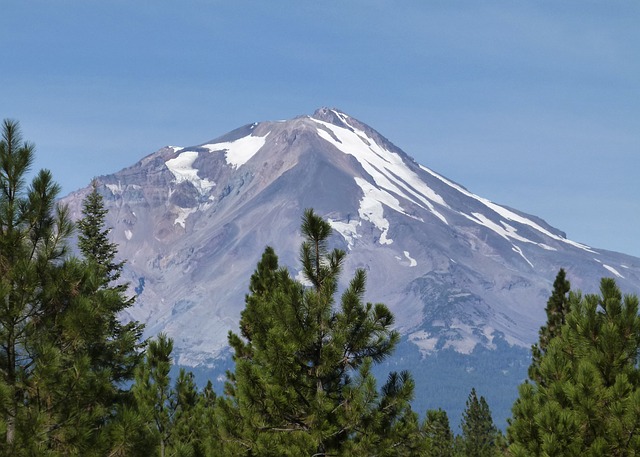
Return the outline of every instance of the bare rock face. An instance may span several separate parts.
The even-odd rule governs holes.
[[[125,275],[138,299],[129,317],[145,322],[148,336],[163,331],[174,338],[179,365],[206,366],[224,353],[228,331],[236,331],[251,274],[266,245],[271,245],[294,276],[298,274],[299,222],[304,209],[310,207],[329,220],[335,230],[333,243],[349,252],[344,275],[345,284],[356,267],[364,267],[368,273],[367,300],[389,304],[407,344],[425,360],[447,350],[462,354],[505,347],[528,349],[545,318],[544,309],[556,272],[564,266],[573,288],[594,293],[602,276],[613,276],[625,293],[640,292],[640,258],[604,251],[567,239],[564,233],[538,218],[488,201],[420,164],[368,126],[338,110],[322,108],[310,116],[302,116],[288,121],[252,123],[201,145],[189,147],[165,147],[120,172],[98,178],[100,192],[105,198],[113,240],[119,244],[120,256],[127,260]],[[89,186],[65,197],[75,217],[79,217],[82,198],[89,190]]]

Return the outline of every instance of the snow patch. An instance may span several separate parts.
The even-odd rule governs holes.
[[[488,228],[507,240],[511,238],[519,241],[533,243],[529,240],[527,238],[523,237],[516,233],[516,229],[510,226],[502,221],[502,226],[496,223],[488,218],[483,214],[474,212],[471,216],[463,214],[466,218]]]
[[[436,210],[434,203],[449,208],[441,196],[426,185],[413,171],[408,168],[399,155],[386,149],[367,136],[365,132],[354,127],[348,123],[348,117],[334,111],[351,129],[349,129],[311,118],[315,122],[324,127],[316,129],[319,136],[345,154],[354,156],[365,170],[373,179],[378,188],[395,194],[410,201],[418,206],[426,208],[444,223],[448,224],[446,218]]]
[[[174,221],[174,225],[178,224],[185,228],[186,219],[192,214],[197,211],[197,208],[185,208],[177,207],[178,209],[178,215]]]
[[[235,168],[237,168],[245,163],[249,160],[263,147],[270,132],[268,132],[264,137],[254,136],[250,135],[231,142],[227,142],[201,145],[202,147],[208,149],[212,152],[219,151],[226,151],[225,158],[227,163]]]
[[[466,292],[461,292],[453,294],[452,294],[448,297],[453,298],[463,298],[471,296],[473,294]]]
[[[488,342],[488,347],[491,349],[496,349],[497,346],[493,343],[495,329],[494,328],[490,326],[486,326],[483,330],[483,334],[487,340]]]
[[[616,269],[608,265],[604,264],[602,264],[602,266],[613,274],[620,278],[625,279]]]
[[[388,220],[384,218],[384,214],[382,201],[393,209],[399,208],[400,212],[404,213],[400,207],[398,200],[386,192],[373,186],[365,180],[359,178],[355,178],[356,182],[362,189],[364,194],[362,200],[360,201],[359,214],[361,218],[372,223],[382,232],[379,240],[380,244],[390,244],[394,241],[386,236],[390,227]]]
[[[198,177],[198,170],[192,167],[198,156],[198,151],[185,151],[177,156],[176,158],[168,160],[165,164],[174,176],[176,184],[179,184],[186,181],[190,182],[194,185],[201,195],[207,193],[216,184],[206,179]]]
[[[106,187],[110,190],[113,195],[120,195],[122,194],[124,190],[119,181],[118,184],[105,184]]]
[[[586,251],[593,253],[598,253],[588,246],[559,236],[552,233],[531,220],[492,202],[489,200],[478,196],[455,184],[424,166],[420,165],[421,169],[430,174],[461,193],[480,202],[493,211],[505,219],[525,225],[527,225],[548,237]],[[541,245],[530,240],[525,240],[528,242],[536,244],[546,249]],[[524,237],[521,241],[524,241]]]
[[[428,332],[424,330],[419,331],[415,332],[408,335],[408,339],[417,346],[422,355],[428,355],[432,353],[436,350],[436,346],[438,342],[438,338],[433,336]]]
[[[474,334],[474,327],[471,326],[462,322],[458,319],[455,319],[450,326],[451,329],[456,331],[460,337],[459,339],[451,339],[446,342],[443,349],[452,348],[457,352],[467,355],[471,353],[478,343],[478,336]]]
[[[131,230],[126,229],[125,231],[124,229],[124,233],[127,240],[131,240],[132,236],[133,235]]]
[[[417,261],[411,257],[409,251],[403,251],[405,256],[410,262],[410,267],[414,267],[417,266]]]
[[[355,243],[355,240],[362,237],[357,232],[357,227],[362,223],[355,219],[348,222],[343,222],[335,220],[329,218],[328,221],[332,228],[342,235],[346,241],[348,245],[348,250],[352,249]]]
[[[534,268],[534,266],[527,258],[523,253],[521,248],[519,246],[513,245],[512,246],[512,250],[517,253],[533,268]]]

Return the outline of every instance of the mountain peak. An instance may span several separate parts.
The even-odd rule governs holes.
[[[336,108],[322,107],[315,111],[311,117],[322,121],[329,122],[336,125],[340,125],[346,122],[349,117],[346,113]]]
[[[322,107],[316,110],[310,118],[324,122],[353,131],[355,129],[363,131],[377,142],[391,145],[391,143],[371,127],[339,109],[335,108]],[[396,149],[395,146],[392,147]]]
[[[225,348],[227,330],[235,330],[248,280],[265,245],[272,245],[294,276],[298,270],[297,259],[299,217],[310,206],[327,219],[335,230],[338,246],[350,251],[349,268],[367,268],[370,276],[371,295],[388,303],[397,317],[398,326],[424,355],[446,347],[468,353],[478,346],[493,347],[495,337],[525,348],[535,340],[553,275],[564,266],[576,287],[597,282],[600,276],[613,274],[631,290],[640,290],[639,261],[619,255],[603,253],[566,239],[563,233],[535,217],[496,204],[478,196],[415,161],[373,129],[338,109],[325,107],[288,121],[248,124],[199,146],[164,148],[127,169],[99,178],[109,213],[108,224],[127,264],[127,279],[137,287],[138,303],[132,316],[146,322],[150,333],[166,331],[177,340],[183,363],[198,364]],[[80,215],[82,193],[74,193],[72,207]]]
[[[495,376],[509,375],[520,383],[528,364],[528,349],[535,340],[544,318],[544,307],[557,271],[563,266],[574,289],[594,292],[602,276],[615,276],[622,290],[640,293],[640,259],[596,249],[568,240],[563,233],[536,217],[490,202],[413,160],[374,129],[337,109],[320,107],[312,116],[300,116],[288,121],[251,123],[197,146],[163,148],[122,171],[98,178],[98,190],[104,197],[111,240],[119,245],[119,260],[127,259],[121,278],[130,284],[137,301],[128,316],[146,323],[147,338],[163,331],[174,339],[178,365],[215,365],[227,352],[227,333],[237,329],[249,280],[266,245],[273,247],[292,277],[301,278],[299,259],[300,218],[305,208],[312,208],[330,223],[335,232],[330,244],[350,252],[344,263],[344,288],[357,267],[367,271],[366,301],[382,301],[390,307],[403,338],[395,364],[412,363],[415,370],[432,360],[453,360],[461,368],[471,362],[457,363],[458,357],[474,357],[479,367],[489,366],[482,360],[500,360]],[[73,217],[81,217],[82,198],[90,191],[88,187],[65,198]],[[526,354],[520,369],[505,352]],[[443,357],[429,357],[442,351]]]

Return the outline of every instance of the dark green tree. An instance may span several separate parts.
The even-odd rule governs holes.
[[[100,371],[108,370],[115,390],[134,378],[134,368],[141,356],[143,325],[136,321],[121,322],[122,312],[134,305],[134,298],[126,296],[127,284],[114,283],[120,278],[124,262],[116,262],[117,245],[109,240],[110,229],[106,227],[105,217],[107,213],[102,195],[98,191],[98,182],[93,180],[90,192],[83,201],[82,218],[77,222],[78,230],[78,245],[86,263],[86,268],[91,274],[89,280],[85,281],[86,287],[85,293],[90,301],[90,305],[95,311],[94,334],[90,336],[89,350],[93,369]]]
[[[181,457],[203,457],[209,455],[220,455],[216,439],[215,409],[216,397],[210,382],[201,393],[195,382],[193,374],[181,368],[174,384],[171,384],[171,376],[173,340],[162,333],[157,338],[149,342],[144,360],[137,368],[136,379],[133,389],[138,414],[128,411],[130,424],[142,431],[136,434],[137,440],[148,444],[142,455],[151,455]],[[118,442],[125,444],[120,437],[124,433],[119,429]],[[132,451],[131,455],[139,455]]]
[[[109,235],[111,229],[106,227],[106,216],[108,212],[104,205],[104,200],[98,189],[98,182],[94,179],[91,184],[91,190],[84,199],[82,205],[82,217],[77,223],[78,231],[78,246],[85,258],[101,268],[101,277],[104,281],[103,287],[120,278],[124,262],[116,262],[117,244],[110,242]]]
[[[472,389],[466,403],[466,408],[463,414],[461,425],[462,435],[462,441],[464,448],[465,455],[469,457],[486,457],[496,455],[498,448],[499,432],[494,424],[489,407],[484,397],[478,398],[474,387]]]
[[[287,270],[279,267],[276,253],[268,246],[252,277],[240,325],[241,335],[230,333],[229,342],[234,351],[235,372],[228,374],[227,398],[220,401],[221,437],[227,454],[235,455],[401,455],[402,449],[416,448],[419,435],[417,420],[409,405],[413,392],[413,382],[407,373],[393,374],[379,393],[370,370],[371,364],[380,362],[391,353],[398,339],[398,333],[392,330],[393,316],[385,305],[362,302],[365,286],[365,272],[359,269],[342,295],[339,306],[334,305],[345,252],[327,247],[332,227],[311,210],[306,210],[302,222],[303,242],[300,253],[304,277],[311,285],[307,287],[291,278]]]
[[[85,257],[84,261],[68,258],[41,280],[41,294],[46,305],[38,318],[33,321],[34,331],[31,354],[34,361],[28,392],[32,401],[24,404],[27,418],[21,422],[23,426],[31,425],[21,431],[29,442],[20,444],[23,451],[34,445],[40,453],[45,447],[49,452],[90,454],[99,452],[100,447],[107,445],[110,424],[113,420],[119,405],[128,394],[125,383],[132,380],[134,368],[140,357],[139,352],[142,327],[135,321],[124,324],[119,321],[119,314],[134,302],[125,296],[126,285],[111,285],[111,278],[118,278],[122,264],[112,263],[117,251],[115,245],[108,242],[103,228],[105,211],[94,186],[92,193],[84,201],[83,217],[80,221],[80,239],[84,241],[80,250]],[[99,257],[93,256],[94,251],[102,253]]]
[[[638,297],[628,295],[623,297],[614,280],[608,277],[601,280],[600,295],[570,294],[568,304],[570,311],[559,335],[552,339],[540,361],[538,378],[520,386],[520,395],[513,407],[513,415],[508,430],[509,451],[514,455],[576,456],[587,455],[627,456],[640,454],[640,374],[638,370],[638,354],[640,350],[640,318],[638,314]]]
[[[151,440],[157,444],[159,457],[167,456],[167,448],[170,443],[172,428],[172,412],[170,404],[173,394],[171,387],[170,371],[172,364],[171,355],[173,348],[173,340],[162,333],[155,339],[149,341],[146,351],[145,359],[137,368],[135,383],[132,389],[138,409],[147,422]]]
[[[33,159],[34,147],[22,141],[18,123],[4,120],[0,152],[0,429],[3,435],[0,451],[8,455],[100,455],[105,438],[102,432],[112,418],[126,381],[131,380],[137,353],[141,328],[136,322],[123,325],[117,319],[118,313],[133,303],[123,295],[125,286],[108,286],[121,266],[112,262],[117,249],[105,239],[93,236],[91,230],[101,232],[105,211],[98,199],[95,206],[88,205],[81,236],[88,242],[93,240],[96,253],[102,245],[105,256],[95,257],[88,249],[85,262],[67,255],[67,241],[73,228],[66,209],[55,203],[59,188],[47,170],[39,171],[27,187],[25,180]],[[100,217],[91,220],[93,212]]]
[[[552,294],[548,300],[546,308],[547,322],[539,329],[539,343],[532,345],[532,362],[529,371],[529,379],[540,380],[539,371],[540,360],[546,351],[552,338],[560,335],[562,327],[566,321],[566,317],[569,312],[569,301],[570,283],[566,278],[566,273],[564,269],[560,269],[554,281]]]
[[[212,399],[206,397],[213,392],[210,383],[204,392],[200,392],[195,382],[193,373],[181,368],[170,399],[170,404],[172,420],[172,437],[171,442],[174,456],[202,457],[206,456],[206,444],[208,435],[216,433],[210,428],[214,425],[209,419],[215,403],[215,394]]]
[[[428,410],[426,416],[423,426],[423,432],[426,438],[427,449],[426,456],[431,457],[453,457],[454,447],[454,436],[450,428],[449,420],[446,411],[439,409],[437,410]]]
[[[22,141],[18,122],[4,120],[2,127],[2,139],[0,143],[0,404],[1,428],[5,434],[1,450],[7,455],[16,455],[20,448],[18,432],[23,429],[29,416],[25,411],[24,405],[29,403],[33,393],[32,376],[38,360],[38,347],[41,335],[37,330],[37,324],[44,315],[52,313],[50,299],[59,283],[52,283],[64,276],[62,263],[66,250],[65,241],[72,231],[72,225],[64,208],[56,206],[55,200],[60,188],[53,180],[49,171],[43,170],[36,174],[30,186],[26,186],[25,180],[34,158],[34,146]]]

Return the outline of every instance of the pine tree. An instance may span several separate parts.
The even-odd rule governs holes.
[[[171,411],[169,403],[172,396],[170,373],[172,363],[171,358],[173,347],[173,340],[162,333],[153,340],[149,341],[146,351],[146,356],[142,364],[137,367],[135,383],[132,389],[139,409],[150,425],[150,428],[154,441],[158,443],[160,457],[165,457],[171,434]]]
[[[78,238],[78,246],[85,258],[101,268],[101,275],[104,281],[103,287],[120,277],[124,262],[116,262],[117,245],[109,240],[110,229],[105,227],[108,210],[104,206],[104,199],[98,191],[98,182],[94,179],[91,184],[91,190],[84,199],[82,205],[82,212],[83,216],[77,223],[79,231]]]
[[[208,399],[204,396],[213,393],[210,382],[207,391],[201,393],[195,383],[194,374],[181,368],[170,399],[170,406],[172,413],[172,447],[176,456],[205,457],[207,437],[212,431],[206,429],[207,425],[212,428],[212,424],[207,416],[213,412],[207,410],[214,407],[211,401],[215,402],[215,397]]]
[[[33,387],[29,393],[35,400],[25,407],[29,417],[28,423],[41,424],[22,433],[26,436],[42,436],[41,443],[53,452],[89,455],[105,444],[118,405],[128,394],[124,383],[132,380],[134,367],[140,358],[139,352],[142,326],[134,321],[124,324],[119,321],[119,313],[133,304],[133,300],[125,297],[126,285],[110,285],[111,278],[118,278],[122,264],[115,264],[116,246],[108,242],[103,227],[105,211],[94,186],[93,192],[85,199],[83,217],[80,221],[81,252],[85,255],[84,261],[71,258],[65,260],[56,271],[57,277],[50,275],[47,281],[43,282],[42,293],[45,309],[34,324],[37,336],[32,352],[36,356],[31,378]],[[100,256],[95,256],[93,252],[101,252]]]
[[[8,455],[16,455],[19,448],[19,429],[25,425],[24,404],[29,402],[29,386],[37,360],[37,342],[40,336],[36,330],[36,324],[45,313],[49,313],[46,295],[57,285],[50,282],[61,277],[61,263],[66,251],[65,241],[72,231],[72,225],[64,209],[56,206],[55,200],[60,188],[53,180],[50,172],[41,169],[27,189],[25,179],[34,158],[34,146],[22,141],[18,122],[4,120],[2,128],[2,138],[0,144],[0,385],[2,396],[0,403],[0,414],[5,435],[2,450]]]
[[[496,455],[498,449],[497,444],[499,433],[493,422],[490,410],[486,400],[482,396],[478,399],[475,389],[473,387],[467,401],[461,424],[462,438],[466,457],[486,457]]]
[[[539,380],[539,369],[540,361],[550,343],[551,339],[559,335],[562,327],[566,321],[566,317],[570,310],[569,307],[568,295],[570,291],[570,283],[566,278],[566,273],[564,269],[560,269],[554,281],[552,294],[548,300],[547,305],[545,309],[547,317],[547,323],[540,328],[539,333],[539,342],[532,346],[532,362],[529,371],[529,378]]]
[[[385,305],[362,302],[365,286],[365,272],[359,269],[342,295],[339,309],[334,302],[345,253],[337,249],[329,251],[327,247],[332,227],[310,210],[306,210],[302,222],[303,242],[300,253],[304,277],[312,285],[308,288],[291,278],[287,270],[279,267],[276,253],[268,246],[251,278],[249,291],[240,323],[241,335],[230,333],[229,342],[234,351],[235,372],[228,374],[227,398],[220,401],[221,435],[226,452],[231,455],[383,455],[393,448],[396,454],[417,445],[419,430],[416,417],[408,405],[413,393],[413,382],[408,373],[392,374],[380,393],[370,372],[371,364],[379,362],[391,354],[399,335],[391,329],[393,316]]]
[[[423,426],[423,433],[425,434],[427,443],[427,451],[426,456],[431,457],[453,457],[454,436],[450,428],[449,420],[446,411],[439,409],[437,410],[428,410],[426,416]]]
[[[162,333],[149,342],[144,360],[137,368],[136,379],[132,389],[134,395],[137,414],[129,410],[124,411],[131,416],[129,420],[140,431],[134,435],[138,443],[147,443],[144,455],[203,457],[207,455],[220,455],[216,435],[215,410],[216,398],[210,382],[201,393],[197,386],[193,374],[182,367],[172,387],[171,376],[173,340]],[[123,431],[119,427],[117,439],[120,444],[124,440],[120,437]]]
[[[144,326],[137,321],[121,322],[121,313],[134,305],[134,297],[126,297],[127,284],[113,284],[120,278],[124,262],[116,262],[117,245],[109,241],[108,235],[111,229],[105,227],[105,218],[107,213],[102,195],[98,191],[98,183],[94,179],[91,192],[83,200],[82,218],[77,222],[78,230],[78,245],[86,263],[86,267],[92,274],[90,280],[86,282],[87,289],[84,293],[91,298],[91,305],[96,312],[96,322],[94,326],[97,334],[91,335],[90,354],[94,370],[109,370],[112,384],[115,388],[133,379],[135,366],[140,360],[141,338]]]
[[[637,359],[640,348],[640,318],[638,314],[638,297],[628,295],[623,297],[613,279],[605,278],[601,280],[600,295],[570,294],[568,303],[570,311],[559,335],[552,339],[540,361],[539,378],[520,386],[520,395],[513,407],[513,416],[508,429],[509,450],[514,455],[541,455],[558,456],[601,455],[616,456],[637,455],[640,451],[640,373],[637,366]]]

